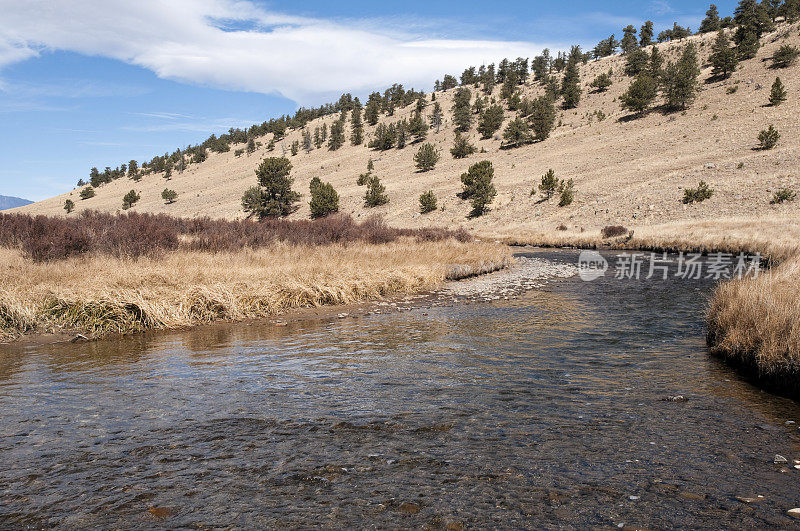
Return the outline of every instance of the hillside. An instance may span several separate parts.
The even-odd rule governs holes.
[[[800,45],[797,25],[783,25],[764,37],[757,58],[742,62],[729,80],[703,84],[697,101],[684,113],[665,114],[655,111],[640,119],[630,119],[617,100],[633,80],[623,74],[625,57],[618,55],[581,65],[583,96],[577,110],[559,111],[558,126],[548,140],[509,150],[501,149],[501,130],[493,139],[481,140],[474,127],[468,136],[478,149],[487,151],[456,161],[449,154],[454,136],[450,111],[454,90],[435,94],[446,115],[441,131],[431,130],[428,137],[443,155],[433,172],[416,173],[413,160],[417,145],[382,152],[347,144],[339,150],[317,149],[291,156],[289,148],[303,133],[291,130],[272,153],[267,152],[268,137],[261,139],[263,146],[250,156],[235,157],[236,145],[224,154],[210,153],[207,162],[193,165],[167,182],[161,175],[146,175],[139,183],[123,178],[97,188],[95,198],[79,200],[79,190],[14,210],[23,213],[64,215],[63,204],[68,197],[76,202],[76,210],[119,211],[124,193],[134,188],[142,196],[134,211],[235,219],[244,217],[240,202],[243,192],[255,183],[254,169],[263,157],[287,155],[293,164],[294,189],[303,193],[303,200],[293,219],[308,218],[308,183],[315,176],[332,183],[341,196],[341,210],[357,218],[379,213],[394,227],[461,226],[490,237],[532,242],[594,233],[603,226],[620,224],[635,229],[638,234],[695,238],[701,232],[741,230],[754,237],[779,230],[797,242],[800,202],[770,205],[774,190],[785,187],[800,190],[800,152],[800,67],[798,63],[784,70],[770,70],[768,60],[781,44]],[[486,216],[468,220],[469,204],[455,196],[461,189],[459,177],[471,164],[484,159],[493,161],[498,195]],[[530,191],[550,167],[560,179],[575,179],[575,203],[560,209],[556,200],[540,202],[540,196],[531,197]],[[371,210],[363,206],[364,187],[356,186],[357,176],[365,171],[369,158],[386,187],[391,203]],[[697,43],[703,69],[701,80],[708,80],[712,68],[706,64],[714,33],[658,45],[668,59],[673,59],[688,39]],[[696,186],[703,179],[716,191],[711,199],[695,205],[683,205],[683,189]],[[774,123],[782,136],[776,148],[767,152],[756,150],[758,132]],[[440,210],[422,217],[418,212],[418,196],[431,188],[438,195]],[[768,107],[769,88],[779,75],[788,89],[788,101],[777,107]],[[613,70],[613,86],[605,93],[590,93],[589,84],[598,74]],[[160,193],[166,186],[178,192],[177,202],[165,206]],[[522,94],[531,97],[543,94],[543,89],[530,79]],[[387,122],[411,116],[413,105],[380,120]],[[336,115],[309,123],[310,130],[324,122],[330,126]],[[366,126],[367,143],[376,128]],[[514,115],[507,110],[504,126]],[[500,100],[498,85],[492,97]],[[427,117],[432,105],[428,94]]]
[[[0,210],[4,210],[16,208],[22,206],[28,205],[34,203],[28,200],[16,197],[8,196],[4,196],[0,195]]]

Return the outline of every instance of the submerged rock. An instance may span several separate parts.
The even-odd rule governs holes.
[[[789,460],[785,457],[781,455],[777,454],[779,455],[775,455],[774,460],[774,464],[788,464]]]

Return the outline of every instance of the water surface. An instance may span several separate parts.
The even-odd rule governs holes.
[[[297,323],[281,328],[266,324],[226,325],[85,344],[0,348],[0,526],[201,527],[220,526],[533,527],[797,527],[785,511],[800,506],[800,474],[790,462],[800,456],[800,405],[759,390],[707,354],[702,316],[712,284],[708,282],[599,280],[588,284],[575,278],[555,282],[511,300],[417,308],[411,311],[341,320]],[[574,262],[576,252],[548,252],[535,255]],[[788,457],[789,465],[773,464],[776,453]],[[765,496],[752,504],[736,498]]]

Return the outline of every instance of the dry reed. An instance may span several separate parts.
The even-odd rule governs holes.
[[[157,328],[173,328],[221,320],[237,320],[278,315],[295,308],[356,302],[431,289],[448,279],[504,268],[511,260],[509,249],[499,245],[455,240],[425,241],[402,236],[393,242],[381,244],[306,246],[278,242],[266,248],[216,253],[180,250],[154,257],[124,258],[101,254],[90,254],[56,261],[34,262],[17,249],[0,248],[0,334],[7,339],[27,332],[49,332],[65,330],[98,336],[110,333],[125,333]]]

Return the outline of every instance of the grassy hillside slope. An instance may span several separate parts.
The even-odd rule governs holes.
[[[134,188],[142,196],[134,211],[234,219],[244,217],[240,202],[243,191],[256,183],[254,170],[263,157],[287,155],[293,164],[294,188],[303,194],[302,206],[291,218],[308,218],[308,185],[313,176],[332,183],[341,196],[341,210],[357,218],[379,213],[389,224],[401,227],[460,225],[489,237],[533,242],[594,240],[603,226],[620,224],[635,230],[638,237],[689,244],[708,238],[717,241],[760,241],[781,234],[781,248],[800,242],[800,202],[770,205],[774,190],[785,187],[800,190],[800,63],[783,70],[770,69],[768,60],[781,44],[800,45],[798,26],[783,25],[765,37],[757,58],[743,62],[730,79],[706,84],[712,69],[706,62],[715,34],[692,37],[686,40],[658,45],[670,60],[689,39],[697,43],[703,68],[701,94],[686,113],[665,114],[655,111],[643,118],[630,120],[617,101],[633,80],[623,75],[625,58],[617,55],[581,66],[583,97],[577,110],[559,111],[558,126],[548,140],[515,149],[501,150],[501,130],[493,139],[480,140],[474,126],[468,137],[482,152],[458,161],[449,156],[453,138],[451,106],[454,90],[435,94],[445,113],[445,123],[438,134],[432,129],[428,137],[443,155],[433,172],[416,173],[413,160],[417,145],[382,152],[348,145],[334,152],[324,148],[293,156],[288,152],[293,141],[301,139],[301,131],[291,131],[272,153],[266,151],[268,136],[255,154],[236,157],[233,152],[244,145],[232,146],[229,154],[210,153],[208,160],[166,181],[161,174],[146,175],[139,183],[123,178],[98,188],[96,197],[80,201],[77,190],[14,211],[64,216],[63,203],[68,197],[76,201],[76,211],[91,209],[114,212],[121,208],[123,194]],[[468,220],[469,204],[455,196],[461,189],[459,177],[470,165],[485,158],[493,162],[498,196],[485,217]],[[573,205],[559,209],[556,200],[544,202],[529,193],[548,169],[553,168],[560,179],[575,179],[576,195]],[[371,157],[390,197],[390,204],[369,210],[362,205],[365,188],[356,185],[357,176],[364,172]],[[701,179],[709,183],[716,192],[710,200],[696,205],[682,205],[683,189],[696,186]],[[758,133],[773,123],[783,135],[777,147],[769,151],[756,151]],[[777,107],[767,107],[770,85],[779,75],[788,89],[788,101]],[[418,197],[427,190],[435,191],[442,209],[424,216],[418,214]],[[590,93],[589,83],[599,74],[613,69],[613,85],[607,93]],[[178,192],[178,202],[165,206],[160,193],[166,186]],[[411,116],[413,105],[381,120],[387,122]],[[544,93],[531,79],[523,90],[530,97]],[[309,130],[326,121],[329,127],[336,115],[309,123]],[[367,143],[375,128],[366,126]],[[433,108],[428,94],[427,118]],[[514,114],[506,110],[505,126]],[[492,97],[500,100],[498,86]],[[606,115],[599,121],[597,111]]]

